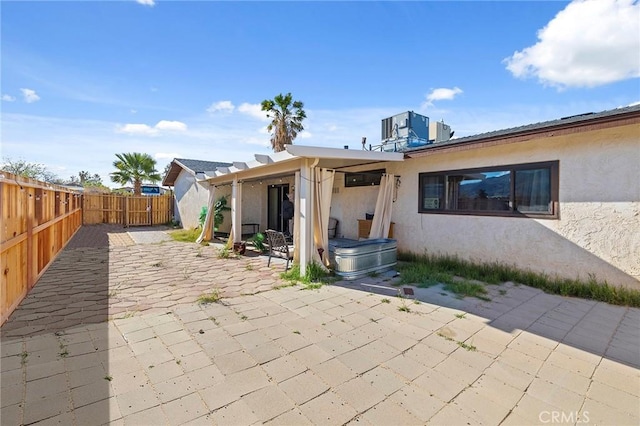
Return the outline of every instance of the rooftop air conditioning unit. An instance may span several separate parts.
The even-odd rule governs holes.
[[[429,140],[434,143],[446,142],[451,139],[453,133],[450,126],[446,124],[442,121],[438,122],[431,122],[429,125]]]

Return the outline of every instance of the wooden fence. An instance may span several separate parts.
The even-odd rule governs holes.
[[[66,188],[16,176],[0,170],[0,207],[2,222],[0,229],[0,267],[2,274],[0,281],[0,324],[4,323],[9,316],[31,289],[49,265],[81,226],[82,222],[81,194]]]
[[[83,199],[83,224],[97,224],[101,223],[118,224],[125,226],[147,226],[166,223],[170,221],[173,215],[173,198],[170,194],[159,196],[132,196],[109,194],[84,194]]]

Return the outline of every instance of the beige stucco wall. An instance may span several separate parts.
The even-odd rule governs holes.
[[[196,228],[199,224],[199,216],[201,208],[207,205],[208,201],[208,185],[204,185],[196,182],[195,177],[182,169],[175,182],[174,188],[175,206],[174,211],[175,215],[175,219],[179,221],[184,229]]]
[[[613,285],[623,285],[640,288],[640,125],[620,127],[531,140],[523,142],[437,154],[420,158],[408,159],[401,163],[386,163],[387,172],[401,176],[401,180],[393,210],[394,232],[400,250],[407,252],[457,255],[466,259],[485,262],[495,261],[562,277],[587,279],[592,275]],[[558,160],[560,219],[538,219],[418,213],[418,173]],[[374,210],[378,188],[345,188],[343,175],[337,173],[331,214],[341,220],[339,233],[349,238],[357,238],[357,219]]]
[[[294,187],[294,176],[272,179],[265,179],[242,183],[242,223],[255,223],[259,224],[259,230],[264,231],[267,227],[267,209],[268,187],[273,184],[278,185],[289,184],[290,192]],[[221,185],[216,190],[216,199],[223,195],[228,197],[227,207],[231,207],[231,185]],[[231,222],[231,217],[230,212],[224,212],[224,220],[219,230],[226,233],[230,232]],[[248,232],[250,228],[245,228],[243,232]]]
[[[358,239],[358,219],[365,219],[365,214],[374,212],[376,201],[380,186],[345,187],[344,183],[345,179],[345,174],[339,172],[335,174],[333,189],[333,193],[330,216],[339,220],[337,232],[337,236],[347,238],[354,239]],[[353,168],[349,171],[359,171],[376,170],[382,168],[378,165]]]

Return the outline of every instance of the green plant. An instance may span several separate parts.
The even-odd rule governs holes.
[[[112,381],[113,379],[114,378],[110,375],[107,375],[103,378],[108,381]]]
[[[264,253],[268,250],[265,244],[265,240],[266,238],[264,234],[259,232],[252,237],[250,241],[252,242],[256,250],[261,251],[259,252]]]
[[[224,221],[224,217],[223,212],[232,210],[227,205],[227,196],[221,196],[214,202],[214,222],[213,220],[214,231],[218,231],[219,227]],[[200,211],[199,218],[200,229],[204,228],[204,224],[208,211],[208,206],[203,206]]]
[[[500,295],[506,295],[507,291],[508,290],[503,289],[499,289],[498,291]]]
[[[398,310],[403,312],[407,312],[407,313],[411,312],[410,308],[405,304],[403,303],[399,308],[398,306]]]
[[[27,362],[28,352],[24,351],[19,354],[19,355],[21,359],[21,365],[25,365]]]
[[[401,253],[398,258],[405,263],[399,264],[401,275],[401,284],[416,283],[423,281],[433,280],[434,274],[442,273],[440,283],[447,284],[455,276],[462,277],[467,280],[474,280],[492,284],[497,284],[505,282],[513,282],[514,286],[525,285],[543,290],[548,293],[594,300],[622,306],[640,307],[640,290],[633,289],[626,287],[617,287],[609,285],[606,281],[598,281],[595,276],[589,275],[587,279],[573,279],[557,277],[553,277],[528,270],[522,270],[508,265],[497,263],[477,263],[466,261],[454,256],[434,255],[427,254],[421,255]],[[481,299],[486,297],[479,294]]]
[[[210,293],[201,295],[197,299],[198,304],[202,305],[219,302],[221,297],[220,298],[219,290],[215,289]],[[215,322],[215,318],[213,321]]]
[[[437,335],[443,338],[448,341],[454,341],[454,339],[440,332],[438,332]]]
[[[294,334],[299,334],[297,335],[301,334],[300,331],[296,330],[293,331]]]
[[[69,354],[68,350],[66,346],[63,342],[60,342],[59,345],[60,350],[59,355],[62,358],[66,358]]]
[[[478,349],[473,345],[467,344],[463,342],[459,341],[456,343],[461,347],[468,351],[475,351]]]
[[[231,250],[226,246],[224,246],[217,250],[217,257],[220,259],[227,259],[229,258],[231,254]]]
[[[386,298],[382,298],[384,299],[381,299],[381,303],[385,303],[387,304],[391,302],[390,299]]]
[[[304,284],[306,289],[317,289],[326,284],[333,282],[335,278],[331,273],[315,262],[313,262],[308,265],[304,276],[300,276],[300,267],[296,264],[291,267],[288,271],[284,272],[280,275],[281,278],[293,284],[300,282]]]
[[[461,313],[458,313],[454,315],[457,318],[461,319],[465,318],[466,313],[465,315],[465,313],[459,314]]]
[[[194,243],[197,239],[201,233],[201,230],[194,228],[190,229],[181,229],[170,232],[169,234],[174,241],[183,242],[187,242]]]

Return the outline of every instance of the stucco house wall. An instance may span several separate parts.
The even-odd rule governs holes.
[[[376,185],[368,186],[345,187],[345,173],[339,172],[334,176],[333,193],[331,207],[330,216],[339,220],[337,232],[337,237],[353,239],[358,239],[358,219],[365,219],[367,213],[373,213],[375,210],[375,206],[380,186]],[[369,166],[349,168],[350,172],[358,172],[381,169],[380,165],[369,165]]]
[[[174,191],[175,201],[175,210],[174,208],[175,219],[180,222],[184,229],[189,229],[199,227],[199,217],[200,211],[203,206],[207,206],[208,200],[208,185],[197,182],[195,176],[182,169],[175,181]]]
[[[394,231],[399,250],[407,252],[456,255],[462,258],[483,262],[498,262],[562,277],[587,279],[592,275],[611,284],[640,288],[640,156],[640,124],[631,124],[623,126],[568,132],[556,136],[545,134],[515,143],[500,143],[483,147],[465,146],[433,153],[419,158],[408,158],[402,163],[387,163],[387,171],[402,176],[393,210]],[[547,219],[418,213],[419,173],[547,161],[559,160],[559,219]],[[363,207],[359,206],[353,209],[359,213]],[[355,191],[352,204],[357,205]]]

